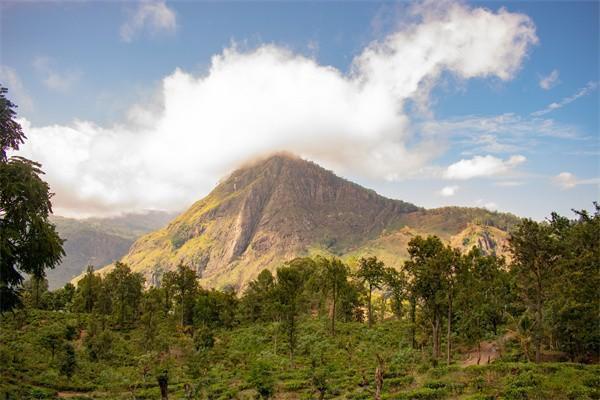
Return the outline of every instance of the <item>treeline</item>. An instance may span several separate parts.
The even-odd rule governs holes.
[[[409,259],[398,269],[387,266],[375,257],[361,258],[353,270],[338,258],[296,258],[276,270],[275,274],[265,269],[240,295],[231,288],[224,290],[208,290],[199,286],[195,272],[187,266],[179,265],[176,270],[164,273],[159,286],[144,290],[144,278],[121,262],[102,278],[90,267],[75,288],[72,284],[50,293],[42,280],[28,281],[22,294],[23,300],[30,307],[92,314],[85,344],[91,358],[101,358],[110,352],[110,330],[141,327],[148,349],[160,350],[168,341],[159,321],[171,320],[171,327],[192,335],[197,349],[210,348],[214,342],[214,329],[230,329],[240,325],[259,323],[277,323],[292,365],[297,344],[298,326],[303,317],[323,318],[332,336],[336,334],[336,322],[363,322],[371,325],[389,317],[407,321],[412,347],[430,349],[432,362],[436,365],[444,354],[446,363],[451,363],[454,343],[470,347],[478,345],[485,337],[498,335],[500,326],[521,343],[523,358],[540,362],[544,349],[561,352],[571,360],[586,361],[593,359],[600,350],[600,303],[598,298],[600,255],[600,208],[596,205],[595,212],[578,211],[576,221],[554,214],[545,222],[523,220],[511,233],[509,241],[510,261],[495,255],[487,255],[475,248],[465,254],[445,244],[436,236],[414,237],[408,244]]]

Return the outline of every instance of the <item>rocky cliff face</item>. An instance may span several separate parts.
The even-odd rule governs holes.
[[[237,170],[219,184],[209,195],[196,203],[164,228],[144,236],[135,242],[123,260],[135,271],[142,272],[149,281],[158,282],[162,272],[174,268],[180,262],[192,266],[205,286],[222,287],[228,283],[241,288],[265,268],[273,269],[285,261],[297,256],[318,254],[335,255],[350,259],[359,252],[381,248],[401,261],[404,256],[407,237],[418,232],[438,234],[447,240],[462,230],[475,218],[470,210],[454,208],[441,214],[423,209],[403,201],[388,199],[358,185],[341,178],[315,164],[287,154],[279,154],[247,165]],[[489,216],[489,212],[481,210],[475,213],[479,218]]]

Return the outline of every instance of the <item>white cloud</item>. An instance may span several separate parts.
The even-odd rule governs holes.
[[[131,14],[129,19],[121,26],[120,31],[121,39],[126,42],[130,42],[142,31],[146,30],[153,34],[161,32],[170,33],[174,33],[177,27],[176,15],[174,11],[167,6],[164,0],[155,1],[151,0],[149,1],[141,1],[135,11]]]
[[[455,186],[457,185],[453,186],[447,186],[441,189],[439,193],[441,196],[445,197],[449,197],[454,196],[459,188],[459,186]]]
[[[477,207],[481,207],[487,209],[491,211],[495,211],[498,210],[498,206],[495,202],[491,201],[486,201],[482,199],[478,199],[475,203],[476,208]]]
[[[590,81],[587,85],[580,89],[574,94],[570,96],[563,98],[561,101],[552,103],[545,108],[541,110],[531,113],[531,115],[537,117],[542,116],[551,112],[557,109],[559,109],[573,102],[579,98],[588,95],[598,88],[598,81]]]
[[[449,166],[444,173],[445,178],[450,179],[465,180],[478,177],[486,177],[500,175],[506,173],[518,165],[526,161],[525,157],[521,155],[512,155],[509,159],[505,160],[489,155],[484,156],[476,156],[471,159],[463,159]]]
[[[491,211],[496,211],[498,209],[498,205],[496,203],[492,202],[488,202],[484,204],[483,207]]]
[[[539,84],[540,87],[545,90],[548,90],[555,86],[559,83],[559,71],[555,69],[549,75],[540,77]]]
[[[482,8],[470,8],[464,4],[444,3],[444,8],[428,2],[412,9],[418,19],[380,41],[371,43],[352,62],[351,73],[345,74],[333,67],[319,65],[315,60],[273,45],[265,45],[251,51],[241,51],[234,46],[213,57],[209,71],[198,77],[178,69],[162,80],[160,110],[140,104],[133,106],[130,114],[136,123],[128,122],[105,127],[82,121],[66,126],[24,127],[30,138],[27,144],[27,155],[42,162],[54,191],[57,210],[74,212],[103,213],[155,208],[180,209],[208,192],[216,180],[242,160],[276,150],[289,150],[319,162],[339,173],[365,174],[382,179],[398,179],[426,169],[430,161],[444,151],[438,140],[412,138],[410,119],[404,109],[405,102],[425,97],[444,70],[460,78],[491,77],[510,79],[520,66],[530,46],[537,41],[533,24],[527,16],[502,10],[495,13]]]
[[[18,74],[15,69],[4,65],[0,65],[0,83],[8,89],[7,96],[11,100],[18,105],[18,113],[30,111],[33,109],[33,100],[24,87],[22,82]]]
[[[593,184],[596,185],[600,184],[600,178],[585,179],[581,179],[577,178],[574,174],[567,172],[562,172],[553,178],[554,182],[564,190],[571,189],[579,185]]]
[[[81,78],[81,72],[76,70],[57,71],[56,64],[53,59],[46,57],[36,57],[34,60],[33,65],[37,72],[37,73],[41,75],[43,84],[49,89],[61,92],[69,91]]]

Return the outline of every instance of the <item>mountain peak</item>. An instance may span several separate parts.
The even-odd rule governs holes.
[[[445,219],[409,203],[386,198],[373,191],[339,177],[316,164],[289,153],[277,153],[248,163],[233,172],[210,193],[172,221],[167,227],[144,236],[136,241],[123,260],[135,271],[142,272],[149,282],[158,283],[162,272],[175,268],[180,262],[192,266],[207,287],[221,287],[229,283],[241,289],[265,268],[273,270],[284,262],[298,256],[319,254],[340,256],[354,254],[361,249],[387,248],[398,240],[403,247],[398,254],[405,254],[405,240],[421,226],[447,231]],[[465,228],[471,217],[466,212],[451,218],[451,224],[457,228],[453,235]],[[417,228],[399,235],[388,235],[409,224]],[[386,236],[383,242],[377,239]]]

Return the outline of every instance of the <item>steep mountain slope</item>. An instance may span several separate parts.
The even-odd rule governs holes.
[[[172,213],[153,211],[140,214],[127,214],[120,217],[77,219],[55,216],[51,216],[51,222],[55,224],[60,237],[66,240],[64,246],[66,255],[59,266],[52,270],[46,270],[50,289],[58,288],[79,274],[89,265],[100,267],[119,259],[125,255],[130,247],[138,237],[163,226],[176,215]]]
[[[372,191],[338,177],[315,164],[287,154],[279,154],[253,163],[234,172],[203,199],[196,203],[164,228],[144,236],[137,240],[123,259],[135,271],[143,273],[149,282],[156,284],[165,270],[173,269],[180,262],[194,267],[205,286],[222,287],[228,283],[241,288],[264,268],[273,269],[284,261],[297,256],[315,254],[336,255],[348,258],[369,252],[395,258],[394,264],[405,257],[406,243],[414,233],[436,233],[446,240],[466,229],[470,223],[489,221],[502,224],[504,220],[515,221],[515,217],[474,209],[451,208],[436,210],[425,210],[405,202],[385,198]]]

